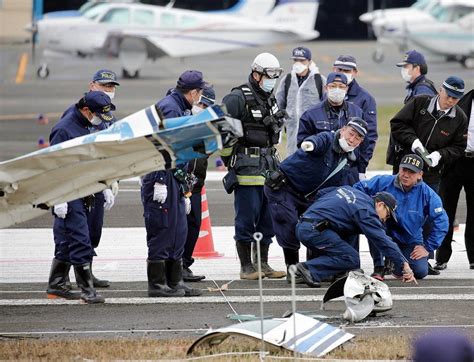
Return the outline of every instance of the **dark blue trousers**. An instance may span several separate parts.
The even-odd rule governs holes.
[[[95,194],[94,203],[93,207],[89,210],[87,212],[88,225],[89,229],[91,244],[93,249],[97,248],[99,244],[101,237],[104,219],[104,205],[105,199],[103,194],[104,193],[100,192]],[[93,255],[96,255],[93,250]]]
[[[311,204],[312,203],[297,195],[286,185],[278,190],[274,190],[264,185],[264,191],[267,198],[270,208],[273,225],[273,229],[275,233],[278,243],[282,248],[294,250],[299,250],[300,244],[295,234],[295,228],[300,216],[304,213]]]
[[[264,194],[263,186],[239,186],[235,187],[234,196],[235,222],[235,233],[234,240],[242,242],[254,242],[253,235],[256,232],[261,232],[263,235],[262,244],[270,244],[274,235],[270,210],[266,196]]]
[[[163,204],[150,200],[144,202],[144,216],[147,235],[148,256],[148,260],[178,260],[182,258],[185,243],[187,234],[187,227],[184,196],[183,197],[178,181],[173,177],[167,177],[167,199]]]
[[[197,192],[192,194],[191,199],[191,211],[189,215],[187,215],[187,223],[188,229],[187,236],[184,248],[183,257],[183,267],[189,267],[193,264],[194,260],[192,256],[196,243],[198,239],[201,225],[202,218],[202,214],[201,193]]]
[[[320,252],[318,257],[304,262],[310,271],[313,278],[317,281],[321,281],[329,278],[334,275],[351,270],[360,268],[360,261],[359,252],[338,234],[334,230],[327,229],[321,232],[313,228],[313,223],[305,222],[297,223],[296,230],[296,234],[298,238],[307,248],[314,249]]]
[[[69,262],[74,265],[78,265],[91,262],[93,249],[90,240],[86,208],[82,199],[79,199],[68,202],[68,210],[65,220],[55,216],[54,220],[53,231],[55,246],[55,258],[62,261]]]

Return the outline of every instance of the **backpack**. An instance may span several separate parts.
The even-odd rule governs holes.
[[[319,98],[321,101],[323,97],[322,86],[322,79],[321,74],[318,73],[314,74],[314,79],[319,96]],[[284,81],[284,88],[285,100],[287,99],[288,93],[291,83],[291,73],[288,73],[285,78]]]

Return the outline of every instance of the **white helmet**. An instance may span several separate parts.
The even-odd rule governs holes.
[[[259,53],[254,60],[251,67],[252,71],[264,74],[266,76],[271,79],[274,79],[279,77],[283,71],[277,58],[273,54],[267,53]]]

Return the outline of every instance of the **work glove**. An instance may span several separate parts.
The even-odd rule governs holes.
[[[427,156],[426,157],[431,160],[432,164],[431,167],[436,167],[438,165],[441,158],[441,156],[439,152],[438,151],[434,151]]]
[[[412,144],[411,149],[413,153],[416,153],[416,150],[419,149],[420,149],[422,153],[423,151],[424,153],[425,149],[423,145],[419,139],[416,139]]]
[[[67,214],[68,208],[68,204],[66,203],[60,203],[62,204],[55,205],[54,208],[54,213],[58,218],[65,219]]]
[[[190,198],[186,197],[185,198],[185,209],[186,215],[189,215],[191,211],[191,202]]]
[[[110,189],[105,189],[103,192],[104,198],[105,200],[104,205],[104,209],[108,211],[113,207],[115,201],[115,197],[112,190]]]
[[[163,203],[166,201],[167,197],[167,185],[165,184],[155,183],[154,187],[153,200],[158,202],[159,203]]]
[[[359,173],[359,180],[362,181],[367,179],[367,177],[365,173]]]
[[[114,197],[118,195],[119,190],[119,186],[118,181],[114,181],[111,185],[111,189]]]
[[[312,152],[314,149],[314,144],[312,142],[308,141],[303,141],[301,145],[301,149],[306,152]]]

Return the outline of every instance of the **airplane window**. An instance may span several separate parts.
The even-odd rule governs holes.
[[[162,13],[161,16],[160,21],[160,25],[163,27],[174,27],[176,24],[176,19],[175,15],[167,13]]]
[[[113,24],[118,24],[122,25],[130,23],[129,22],[129,10],[124,8],[116,8],[108,11],[105,15],[100,21],[100,22]]]
[[[433,0],[418,0],[420,1],[416,1],[411,7],[415,9],[422,10],[426,9],[428,6]]]
[[[181,19],[181,26],[185,28],[193,27],[197,25],[197,20],[195,17],[187,16],[182,16]]]
[[[133,18],[132,22],[139,25],[144,26],[150,26],[154,25],[154,14],[152,11],[142,10],[135,10],[133,13]]]
[[[82,7],[79,11],[83,14],[81,15],[91,20],[95,19],[96,18],[100,15],[104,13],[104,9],[108,8],[108,4],[97,4],[97,3],[93,6],[91,6],[86,9],[82,9]]]
[[[465,16],[465,15],[470,13],[472,12],[472,8],[468,7],[459,6],[457,7],[453,7],[453,10],[449,19],[450,22],[454,22]]]

